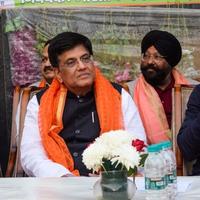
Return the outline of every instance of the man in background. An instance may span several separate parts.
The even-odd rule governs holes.
[[[13,138],[11,144],[11,148],[10,152],[8,165],[6,173],[6,176],[12,176],[13,170],[13,168],[18,169],[20,172],[19,167],[14,167],[12,158],[14,157],[11,155],[16,153],[15,148],[20,145],[20,139],[21,137],[24,124],[24,119],[26,112],[26,107],[29,100],[30,99],[31,99],[33,95],[40,91],[41,89],[49,87],[51,83],[55,76],[55,72],[49,61],[48,50],[49,44],[51,40],[48,40],[45,44],[42,53],[42,57],[40,65],[40,69],[42,77],[42,80],[32,84],[27,87],[23,88],[17,89],[15,94],[13,95],[20,95],[19,98],[13,98],[17,100],[17,102],[12,104],[17,107],[13,107],[13,113],[14,117],[12,123],[12,127],[11,138]],[[18,159],[18,154],[17,152],[16,160],[19,160]],[[15,172],[13,173],[17,173],[19,172]],[[20,94],[17,93],[20,92]],[[17,161],[15,162],[18,163]]]
[[[55,76],[55,73],[53,68],[50,63],[48,53],[49,44],[51,40],[48,40],[44,45],[44,47],[42,53],[41,63],[40,67],[42,78],[43,79],[35,84],[32,85],[40,87],[42,87],[40,88],[45,87],[50,85],[52,81]]]
[[[35,93],[36,93],[43,88],[49,87],[49,86],[52,82],[55,76],[55,72],[53,68],[50,63],[48,53],[48,48],[51,40],[48,40],[44,45],[44,47],[42,51],[41,60],[40,69],[42,77],[43,78],[39,81],[30,85],[29,87],[31,87],[34,94]],[[21,112],[20,110],[21,100],[23,99],[21,99],[23,91],[23,88],[22,91],[20,95],[20,98],[18,106],[16,115],[16,119],[17,131],[19,130],[20,112]]]
[[[140,67],[142,74],[139,78],[134,81],[128,83],[129,90],[138,108],[147,135],[147,139],[149,144],[161,142],[162,141],[171,139],[171,132],[170,132],[172,116],[172,89],[175,84],[190,84],[186,79],[175,67],[181,59],[182,55],[182,49],[180,44],[176,37],[170,33],[166,31],[157,30],[153,30],[146,34],[142,41],[141,46],[141,63]]]

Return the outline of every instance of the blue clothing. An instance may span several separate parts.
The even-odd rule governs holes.
[[[194,89],[189,99],[185,116],[185,118],[182,125],[177,137],[177,142],[181,151],[182,154],[185,160],[188,161],[196,160],[196,162],[193,166],[192,175],[200,175],[200,85],[197,85]]]

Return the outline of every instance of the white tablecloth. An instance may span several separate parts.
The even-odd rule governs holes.
[[[97,177],[69,177],[67,178],[0,178],[0,199],[3,200],[94,200],[93,191],[93,185],[97,179]],[[178,177],[179,187],[181,183],[188,184],[186,191],[178,192],[177,200],[200,200],[200,177]],[[136,177],[136,184],[141,183],[137,185],[139,185],[134,199],[139,200],[145,199],[145,192],[140,184],[142,183],[144,179],[140,177]]]

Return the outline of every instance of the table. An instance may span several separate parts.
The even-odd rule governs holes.
[[[93,193],[93,185],[99,177],[69,177],[67,178],[0,178],[0,198],[3,200],[94,200]],[[178,177],[178,183],[185,182],[191,182],[190,186],[189,186],[185,192],[179,192],[177,198],[179,200],[195,200],[200,199],[200,177]],[[140,188],[138,188],[134,199],[139,200],[145,200],[145,191]],[[136,184],[143,181],[143,177],[136,177]]]

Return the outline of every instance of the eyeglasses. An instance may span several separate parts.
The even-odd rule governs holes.
[[[145,53],[143,54],[142,55],[142,61],[146,62],[149,61],[149,60],[152,56],[152,58],[156,63],[162,62],[166,57],[167,56],[163,56],[158,54],[152,55]]]
[[[82,56],[78,59],[80,60],[79,62],[77,58],[73,58],[69,59],[65,62],[63,66],[67,68],[70,68],[77,67],[80,61],[82,62],[82,64],[87,65],[92,63],[93,59],[93,57],[91,55],[87,54],[86,54]]]

